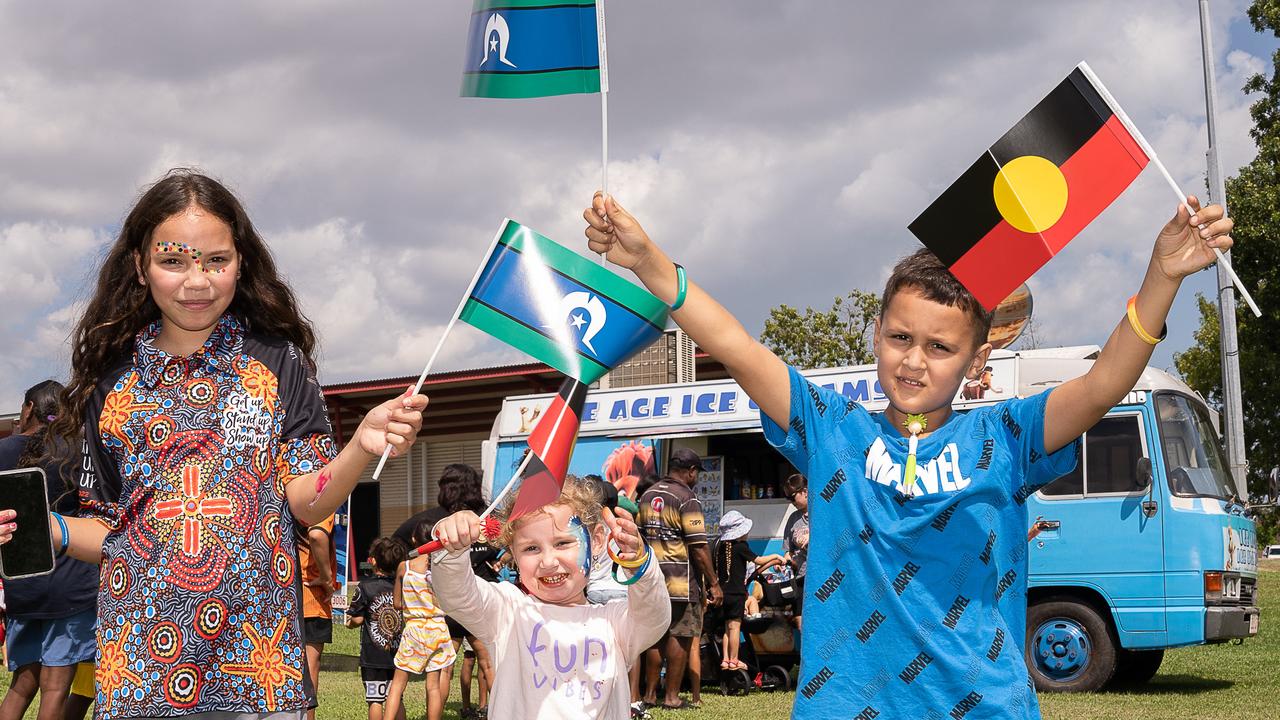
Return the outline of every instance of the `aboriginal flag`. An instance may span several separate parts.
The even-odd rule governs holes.
[[[978,159],[908,227],[950,270],[989,311],[1041,267],[1120,195],[1145,167],[1149,159],[1108,94],[1091,81],[1092,74],[1083,63]]]
[[[558,498],[566,476],[578,433],[582,410],[587,392],[587,385],[572,378],[566,378],[559,390],[528,438],[530,456],[521,473],[515,480],[519,485],[510,518],[520,517],[553,502]]]
[[[647,291],[532,230],[508,219],[499,231],[498,240],[488,257],[459,318],[570,376],[589,384],[658,339],[666,325],[668,306]]]

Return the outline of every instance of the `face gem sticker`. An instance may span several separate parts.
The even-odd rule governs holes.
[[[210,269],[203,262],[203,254],[198,250],[184,243],[163,241],[155,243],[154,254],[179,254],[191,257],[198,268],[203,272],[207,274],[220,274],[226,271],[226,267]]]

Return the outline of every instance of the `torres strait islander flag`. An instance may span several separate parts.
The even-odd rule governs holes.
[[[601,90],[601,66],[597,30],[597,10],[594,0],[475,0],[469,26],[468,44],[461,95],[474,97],[525,98],[580,93],[595,93]]]
[[[630,357],[654,342],[665,328],[669,307],[645,290],[514,221],[505,220],[459,318],[587,385]]]
[[[587,392],[587,385],[573,378],[566,378],[551,404],[543,413],[528,439],[530,457],[515,482],[520,482],[510,519],[525,515],[555,501],[561,492],[578,434],[582,410]]]
[[[1084,62],[978,159],[908,227],[990,311],[1061,249],[1128,187],[1150,160],[1127,126],[1127,119],[1103,88],[1095,86]]]

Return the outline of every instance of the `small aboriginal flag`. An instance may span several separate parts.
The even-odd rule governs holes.
[[[1123,119],[1123,112],[1108,102],[1109,93],[1093,84],[1086,64],[1081,64],[981,157],[908,227],[919,240],[936,254],[989,311],[1058,252],[1129,186],[1150,160]]]
[[[578,434],[582,410],[587,392],[587,385],[572,378],[566,378],[551,404],[544,412],[528,439],[531,456],[522,473],[515,481],[520,483],[510,518],[520,517],[553,502],[558,498],[565,479]]]
[[[669,307],[647,291],[516,222],[507,219],[499,232],[498,241],[489,255],[459,318],[568,375],[589,384],[655,341],[665,328]]]
[[[601,66],[597,30],[597,9],[594,0],[475,0],[470,22],[461,96],[507,98],[526,98],[581,93],[598,93],[601,88]]]

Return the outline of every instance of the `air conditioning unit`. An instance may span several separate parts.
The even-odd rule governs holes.
[[[696,379],[694,356],[695,344],[682,330],[677,328],[667,331],[654,343],[611,371],[599,381],[599,389],[613,389],[652,385],[678,383],[693,383]]]

